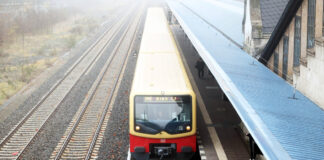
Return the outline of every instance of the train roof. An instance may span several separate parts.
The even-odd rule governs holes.
[[[192,93],[192,88],[184,68],[182,62],[172,35],[168,26],[166,18],[162,9],[160,8],[149,8],[147,15],[139,53],[133,82],[132,91],[133,94],[179,94]]]

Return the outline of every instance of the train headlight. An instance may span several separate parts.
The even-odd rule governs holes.
[[[191,130],[191,127],[190,126],[186,126],[186,130],[189,131]]]
[[[135,129],[137,131],[141,130],[140,129],[140,126],[136,126]]]

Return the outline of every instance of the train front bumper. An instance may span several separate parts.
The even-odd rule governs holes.
[[[195,154],[196,150],[196,135],[184,137],[171,139],[159,139],[147,138],[130,135],[130,148],[131,154],[133,159],[140,160],[155,159],[159,159],[163,156],[163,159],[175,159],[184,160],[191,159],[191,157]]]

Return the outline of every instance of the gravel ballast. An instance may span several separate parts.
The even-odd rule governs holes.
[[[135,68],[137,59],[137,55],[139,50],[141,40],[141,36],[143,32],[143,28],[146,16],[146,12],[143,12],[138,32],[133,47],[131,54],[128,59],[127,64],[122,81],[121,82],[119,90],[115,101],[113,110],[108,122],[107,129],[105,132],[103,142],[102,140],[101,146],[99,152],[99,159],[122,159],[122,160],[126,159],[128,155],[129,141],[129,121],[128,117],[129,107],[129,97]]]
[[[50,120],[41,131],[41,132],[36,138],[32,144],[27,148],[27,152],[23,154],[23,159],[33,159],[43,157],[40,159],[48,159],[52,153],[65,131],[73,117],[81,105],[84,99],[103,66],[110,56],[120,37],[123,32],[126,28],[126,25],[123,25],[117,35],[109,45],[103,55],[99,59],[89,73],[81,78],[81,79],[77,84],[72,90],[63,102],[59,107],[57,111]]]

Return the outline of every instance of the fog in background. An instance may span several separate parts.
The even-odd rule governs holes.
[[[128,4],[137,2],[130,0],[0,0],[0,105],[47,68],[53,66],[57,59],[67,53],[83,40],[95,34],[98,30],[104,24],[111,19],[118,16],[122,11],[129,11]]]
[[[129,0],[55,0],[53,3],[58,6],[60,7],[64,7],[73,8],[79,11],[84,12],[88,14],[94,15],[105,14],[103,13],[107,11],[107,9],[116,9],[116,7],[118,7],[122,5],[126,5],[128,3],[136,3],[136,0],[133,1]]]

